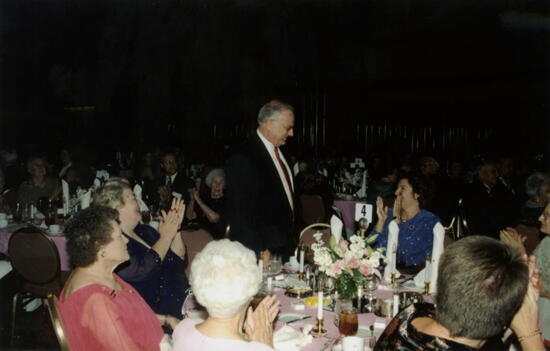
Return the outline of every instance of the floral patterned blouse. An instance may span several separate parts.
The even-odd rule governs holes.
[[[480,349],[475,349],[452,341],[422,333],[415,328],[411,323],[415,318],[424,317],[434,318],[435,314],[435,307],[431,304],[421,303],[411,305],[399,313],[388,325],[374,347],[374,351],[418,351],[422,350],[445,351],[477,351]],[[484,345],[481,350],[502,350],[491,341]]]

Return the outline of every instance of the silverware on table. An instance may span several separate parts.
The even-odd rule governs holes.
[[[283,322],[287,324],[293,323],[299,321],[305,320],[310,318],[310,316],[301,316],[303,317],[296,318],[289,321]]]

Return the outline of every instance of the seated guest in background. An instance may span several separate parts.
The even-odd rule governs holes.
[[[201,196],[196,188],[189,189],[191,199],[187,207],[186,216],[189,220],[197,220],[201,225],[205,229],[216,238],[222,238],[225,234],[227,223],[224,217],[225,204],[226,200],[224,195],[225,185],[225,174],[222,168],[217,168],[210,171],[205,178],[205,183],[209,192]]]
[[[477,178],[465,190],[463,206],[470,233],[477,235],[486,235],[497,238],[499,231],[503,228],[508,227],[514,224],[507,212],[506,203],[506,198],[497,186],[498,182],[498,172],[496,166],[492,161],[486,160],[477,168]]]
[[[163,334],[160,321],[176,324],[177,320],[171,317],[156,316],[137,291],[112,272],[118,265],[129,259],[127,248],[128,239],[123,235],[118,220],[118,212],[109,208],[93,206],[77,213],[69,223],[65,230],[67,238],[67,250],[73,270],[61,294],[58,307],[64,322],[71,350],[158,350]]]
[[[394,203],[394,207],[389,209],[385,207],[381,198],[377,198],[377,213],[378,219],[372,233],[379,234],[376,243],[376,247],[386,247],[389,233],[388,228],[391,221],[395,220],[399,228],[398,244],[397,249],[397,261],[398,267],[413,268],[418,269],[424,262],[427,256],[432,253],[433,237],[433,228],[441,220],[434,214],[422,209],[429,198],[429,184],[423,176],[415,174],[400,177],[395,194],[396,198]]]
[[[374,347],[374,351],[399,350],[407,351],[434,350],[468,351],[481,349],[490,337],[500,335],[508,325],[514,331],[524,351],[543,351],[544,348],[538,327],[537,310],[537,273],[534,268],[534,259],[528,263],[516,250],[492,238],[476,236],[470,236],[451,244],[441,256],[437,286],[437,308],[429,304],[415,304],[408,307],[396,316],[389,324]],[[488,350],[505,350],[501,342],[500,347],[487,347]]]
[[[542,172],[537,172],[530,175],[525,182],[525,190],[526,194],[529,198],[524,204],[521,209],[520,222],[525,225],[532,227],[538,227],[540,217],[543,212],[546,205],[550,200],[550,177]]]
[[[67,172],[72,165],[71,152],[67,149],[65,148],[60,150],[59,158],[60,162],[59,166],[58,167],[58,177],[62,179],[64,178]]]
[[[163,212],[163,218],[158,231],[147,225],[140,225],[141,214],[134,194],[127,182],[120,178],[112,178],[96,191],[94,198],[94,204],[108,207],[118,210],[120,225],[124,234],[128,241],[129,262],[122,265],[117,269],[117,274],[136,289],[156,313],[170,315],[181,319],[181,308],[187,294],[188,282],[185,272],[187,264],[186,250],[181,237],[178,232],[183,216],[184,206],[181,200],[173,199],[171,210],[167,213]]]
[[[182,173],[179,172],[180,166],[177,161],[176,155],[173,153],[166,153],[162,156],[160,165],[164,174],[157,182],[157,188],[160,208],[169,209],[173,193],[177,194],[182,198],[186,204],[189,204],[190,200],[189,190],[195,188],[195,183],[189,178]]]
[[[262,275],[257,265],[255,253],[239,243],[224,239],[210,242],[194,259],[191,268],[191,285],[195,296],[198,302],[207,309],[209,317],[204,321],[198,322],[189,318],[183,320],[176,328],[172,336],[174,341],[173,350],[178,351],[190,350],[197,351],[252,351],[273,350],[272,338],[273,328],[272,324],[278,313],[280,304],[274,295],[263,299],[254,311],[249,305],[254,295],[258,292],[262,279]]]
[[[367,191],[367,203],[374,205],[378,197],[385,198],[393,198],[394,194],[395,184],[397,180],[397,170],[395,167],[387,166],[380,164],[373,175],[373,180],[369,183]]]
[[[37,157],[30,157],[27,162],[27,170],[30,175],[30,179],[22,183],[19,188],[17,201],[21,203],[31,203],[36,205],[39,198],[46,198],[50,200],[54,200],[58,197],[60,190],[59,182],[57,179],[47,176],[46,166],[46,162],[43,158]]]

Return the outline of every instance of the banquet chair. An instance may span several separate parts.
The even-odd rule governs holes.
[[[190,273],[190,269],[192,262],[194,258],[210,241],[214,240],[211,234],[207,231],[201,228],[196,230],[181,230],[182,239],[186,247],[188,258],[189,259],[186,271],[188,277]]]
[[[322,197],[318,195],[311,195],[303,194],[300,196],[300,200],[302,207],[302,218],[305,225],[309,225],[313,223],[321,222],[325,220],[326,216],[325,206]]]
[[[307,247],[311,247],[311,246],[315,241],[314,234],[320,232],[323,234],[322,239],[327,247],[328,245],[331,234],[331,228],[329,224],[323,223],[314,223],[305,227],[300,233],[300,237],[299,241],[304,243]]]
[[[12,305],[11,342],[15,341],[15,336],[16,319],[18,308],[18,302],[27,300],[23,305],[37,298],[45,298],[50,294],[59,295],[63,286],[63,282],[61,274],[59,254],[56,246],[54,242],[46,233],[35,227],[26,227],[18,230],[11,235],[8,245],[8,253],[13,269],[22,280],[22,289],[14,295]]]
[[[67,336],[66,336],[64,324],[61,316],[57,308],[58,300],[56,296],[52,294],[49,294],[48,297],[43,299],[43,303],[47,307],[52,325],[60,347],[61,351],[68,351],[70,350]]]

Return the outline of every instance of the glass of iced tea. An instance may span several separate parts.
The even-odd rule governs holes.
[[[358,317],[356,309],[352,307],[348,308],[343,308],[339,313],[339,331],[341,335],[348,336],[356,336],[358,329]]]
[[[259,304],[266,296],[263,292],[258,292],[253,298],[251,302],[250,301],[250,305],[254,311]]]

